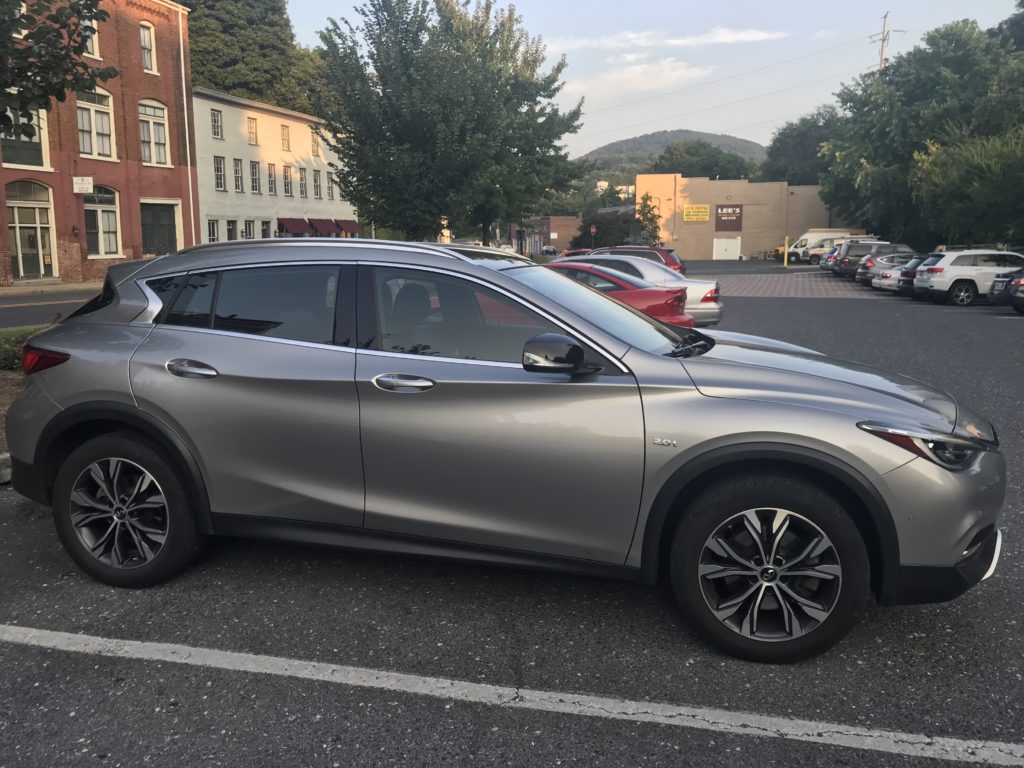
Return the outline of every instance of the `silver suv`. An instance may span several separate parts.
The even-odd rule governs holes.
[[[226,242],[111,268],[101,293],[64,322],[31,338],[23,353],[26,387],[6,418],[15,489],[52,508],[59,538],[72,559],[93,578],[120,587],[150,586],[184,570],[211,534],[230,534],[453,558],[671,583],[685,616],[704,637],[731,654],[762,661],[791,661],[822,652],[847,634],[871,591],[885,604],[951,600],[993,572],[1000,550],[997,516],[1004,496],[1004,463],[992,425],[925,384],[774,341],[735,333],[690,331],[679,334],[572,280],[520,259],[472,258],[437,247],[370,241]]]

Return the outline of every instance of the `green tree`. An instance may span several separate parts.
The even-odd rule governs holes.
[[[328,139],[342,161],[336,173],[343,192],[362,214],[421,239],[435,236],[444,215],[458,228],[473,226],[487,244],[495,221],[521,221],[551,189],[566,188],[575,172],[560,145],[563,135],[578,128],[580,105],[564,113],[551,102],[560,89],[564,60],[545,71],[545,50],[538,40],[529,37],[513,9],[497,10],[491,1],[436,0],[432,6],[423,0],[371,0],[357,10],[359,26],[333,21],[321,35],[327,64],[327,85],[332,98],[323,102],[320,114],[328,122]]]
[[[1006,38],[1015,47],[1020,50],[1024,50],[1024,0],[1017,0],[1017,12],[1010,16],[995,28],[993,32]]]
[[[611,207],[619,205],[623,202],[622,197],[617,190],[615,185],[609,184],[609,186],[603,191],[599,193],[598,198],[601,205],[605,207]]]
[[[0,69],[0,133],[34,136],[33,111],[49,109],[51,99],[64,101],[68,92],[93,89],[98,81],[105,81],[118,73],[112,68],[95,68],[84,63],[82,57],[87,49],[89,35],[97,22],[106,20],[108,13],[99,8],[99,0],[36,0],[27,2],[24,13],[18,13],[20,3],[4,0],[0,8],[0,47],[2,54]]]
[[[775,132],[767,149],[767,155],[759,170],[758,179],[765,181],[785,181],[792,185],[818,185],[821,175],[828,169],[828,160],[820,154],[822,144],[834,138],[840,120],[834,106],[823,106],[812,113],[784,125]]]
[[[656,246],[661,246],[660,229],[661,217],[649,193],[645,193],[638,204],[636,211],[636,218],[639,224],[641,237],[650,244]]]
[[[595,212],[584,215],[580,231],[570,242],[569,248],[582,248],[601,247],[619,245],[629,242],[635,222],[633,214],[628,212]],[[590,234],[591,225],[596,226],[596,232],[593,238]]]
[[[690,140],[669,145],[655,161],[647,172],[680,174],[689,177],[709,177],[713,179],[738,179],[750,177],[754,167],[741,156],[722,150],[703,140]]]
[[[305,112],[312,110],[312,90],[321,77],[322,65],[316,55],[296,45],[286,6],[286,0],[190,0],[192,11],[189,17],[190,57],[194,84],[235,95]]]

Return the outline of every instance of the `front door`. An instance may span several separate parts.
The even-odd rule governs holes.
[[[354,327],[353,269],[328,264],[232,269],[149,281],[148,287],[174,304],[135,354],[130,365],[132,388],[140,407],[168,424],[190,445],[203,470],[214,513],[280,519],[356,527],[363,525],[363,479],[359,440],[359,409],[354,382],[355,354],[347,327]],[[340,306],[338,328],[335,322],[335,306]]]
[[[141,208],[142,240],[143,254],[148,255],[162,255],[177,252],[177,239],[175,205],[171,204],[158,204],[142,203]]]
[[[524,341],[541,333],[566,331],[517,301],[468,279],[433,271],[386,267],[360,267],[360,337],[370,323],[376,349],[359,350],[356,370],[362,425],[362,445],[366,487],[365,528],[500,548],[621,564],[625,559],[636,524],[644,463],[644,427],[637,383],[606,360],[606,372],[571,380],[567,375],[527,373],[521,366]]]

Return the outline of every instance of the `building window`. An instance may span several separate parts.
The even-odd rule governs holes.
[[[299,180],[299,191],[300,197],[307,198],[307,187],[306,168],[298,168]]]
[[[320,157],[320,147],[319,138],[317,134],[316,130],[311,128],[311,149],[313,157]]]
[[[334,185],[332,180],[330,174],[328,174],[327,187],[327,194],[328,200],[334,200]]]
[[[6,184],[5,191],[12,272],[14,279],[49,277],[54,276],[54,268],[56,261],[51,232],[52,213],[53,209],[49,189],[41,184],[26,179]]]
[[[215,189],[221,191],[226,191],[225,164],[225,158],[221,156],[214,156]]]
[[[283,176],[284,196],[293,196],[292,171],[292,167],[285,165],[283,168]]]
[[[158,74],[155,47],[155,37],[154,26],[144,21],[140,26],[140,31],[141,49],[143,70],[150,73]]]
[[[268,163],[267,168],[267,193],[270,195],[277,195],[276,174],[276,166],[272,163]]]
[[[237,192],[244,192],[243,163],[241,159],[235,158],[233,161],[234,183],[234,190]]]
[[[88,256],[100,258],[120,257],[118,226],[117,193],[108,187],[95,185],[93,194],[83,196],[85,212],[85,228]]]
[[[77,93],[77,121],[80,153],[82,157],[116,158],[112,124],[112,100],[110,94],[100,89],[90,92]]]
[[[254,239],[254,220],[245,220],[243,226],[242,239]]]
[[[250,161],[250,178],[251,192],[255,194],[261,194],[261,169],[259,161]]]
[[[208,220],[208,242],[213,243],[219,241],[219,220]]]
[[[253,145],[257,145],[258,143],[257,118],[249,117],[247,120],[248,144]]]
[[[167,123],[166,108],[155,102],[141,102],[139,106],[140,136],[141,146],[141,159],[144,164],[169,165],[170,161],[167,144]]]
[[[0,133],[0,150],[4,165],[19,165],[45,168],[48,164],[48,146],[46,130],[46,114],[32,109],[32,117],[26,121],[17,113],[6,110],[13,123],[9,130]],[[33,125],[35,130],[31,137],[24,136],[19,128],[26,123]]]
[[[237,220],[228,220],[226,223],[226,238],[229,242],[238,239],[237,232]]]
[[[17,39],[22,39],[29,30],[27,24],[31,22],[31,19],[27,17],[27,4],[24,2],[19,2],[16,8],[12,6],[10,9],[4,9],[3,13],[11,13],[15,20],[25,19],[26,27],[18,29],[13,33],[13,37]]]
[[[281,125],[281,142],[283,151],[290,151],[290,133],[288,125]]]
[[[263,220],[261,223],[261,238],[266,239],[271,238],[271,221]]]
[[[322,199],[321,172],[320,170],[313,170],[313,190],[314,198],[318,199]]]
[[[86,44],[85,55],[99,59],[100,58],[98,35],[95,20],[87,20],[81,22],[82,35]]]
[[[211,133],[213,138],[223,139],[223,115],[222,110],[212,109],[210,110],[211,122]]]

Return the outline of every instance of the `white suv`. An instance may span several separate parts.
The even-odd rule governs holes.
[[[931,260],[938,257],[936,262],[919,267],[914,283],[915,291],[927,292],[936,303],[948,302],[956,305],[965,306],[972,304],[978,296],[984,296],[996,275],[1008,270],[1024,268],[1024,256],[1018,253],[979,249],[950,252],[943,254],[932,254]]]

